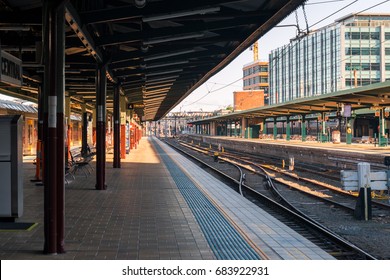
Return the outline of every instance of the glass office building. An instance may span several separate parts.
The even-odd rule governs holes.
[[[358,86],[368,85],[374,83],[390,80],[390,14],[353,14],[344,17],[327,26],[302,37],[291,40],[289,44],[271,51],[269,58],[269,84],[270,104],[284,103],[291,100],[319,95]]]

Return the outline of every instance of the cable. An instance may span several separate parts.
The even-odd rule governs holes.
[[[340,9],[335,12],[324,18],[319,21],[318,21],[310,26],[309,27],[309,28],[312,27],[317,24],[323,21],[336,14],[355,3],[359,1],[357,0],[354,1]]]
[[[286,53],[290,51],[290,49],[294,47],[297,44],[291,44],[291,43],[285,48],[286,45],[279,48],[277,49],[284,48],[283,51],[281,51],[281,53],[274,57],[272,61],[270,61],[270,68],[273,68],[271,63],[274,62],[275,64],[277,63],[277,59],[282,58],[284,57]],[[355,0],[337,11],[326,17],[322,19],[314,24],[309,27],[311,27],[321,22],[335,14],[343,10],[347,7],[353,4],[359,0]],[[371,6],[358,12],[358,13],[355,14],[358,14],[368,10],[383,4],[390,1],[390,0],[386,0]],[[340,63],[345,60],[350,59],[350,57],[347,57],[342,60],[339,61],[339,64]],[[298,37],[297,40],[298,42],[303,39],[303,37]],[[382,43],[386,41],[388,41],[389,40],[384,40]]]
[[[356,14],[358,14],[373,8],[383,4],[390,1],[390,0],[385,0],[387,1],[384,1],[380,3],[374,5],[370,7],[360,11]]]
[[[325,4],[335,2],[343,2],[347,0],[330,0],[328,1],[316,2],[312,3],[308,3],[304,4],[307,6],[310,5]]]
[[[204,98],[211,93],[218,91],[232,85],[233,84],[243,79],[243,77],[240,78],[231,83],[217,89],[210,91],[207,92],[204,96],[193,102],[189,104],[185,105],[182,106],[188,106],[193,104],[196,103]]]
[[[303,2],[302,7],[302,8],[305,20],[306,26],[306,32],[309,33],[309,28],[308,21],[305,9],[305,5]]]

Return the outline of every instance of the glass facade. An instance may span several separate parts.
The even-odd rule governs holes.
[[[308,35],[295,39],[289,44],[272,51],[269,56],[269,84],[270,104],[281,103],[296,99],[319,95],[357,86],[361,86],[383,81],[390,80],[390,16],[366,15],[362,14],[345,17],[334,23]]]

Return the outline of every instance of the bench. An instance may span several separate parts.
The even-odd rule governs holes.
[[[74,150],[70,150],[69,152],[71,165],[74,166],[74,175],[77,171],[77,170],[81,169],[86,177],[90,174],[93,169],[89,162],[93,160],[94,153],[93,155],[89,150],[88,154],[87,154],[83,156],[80,151]]]
[[[76,171],[76,167],[71,161],[67,161],[69,162],[65,165],[65,182],[68,186],[69,182],[67,178],[67,177],[71,176],[74,181],[75,179],[74,172]]]
[[[359,139],[358,143],[365,143],[369,144],[374,142],[373,141],[371,137],[369,136],[362,136],[360,140]]]

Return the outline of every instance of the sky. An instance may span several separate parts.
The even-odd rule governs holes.
[[[247,49],[226,67],[193,92],[172,110],[172,112],[207,111],[211,111],[223,109],[233,104],[233,91],[242,90],[243,85],[242,78],[243,74],[242,69],[244,65],[253,62],[253,52],[249,49]],[[352,13],[364,12],[369,13],[376,13],[378,12],[390,14],[390,1],[378,0],[310,0],[306,2],[305,8],[307,21],[310,30],[316,30],[332,23],[336,20]],[[259,48],[259,59],[266,61],[271,50],[278,48],[289,43],[290,39],[294,38],[297,34],[297,27],[275,27],[258,40]],[[296,11],[298,18],[298,24],[301,30],[306,30],[306,23],[304,13],[301,6]],[[277,25],[286,25],[297,24],[295,11],[284,20]]]

